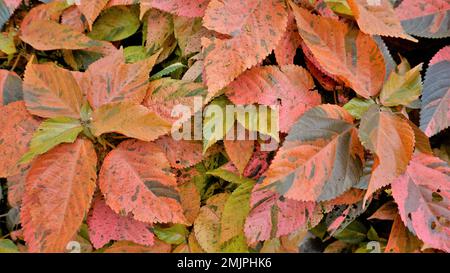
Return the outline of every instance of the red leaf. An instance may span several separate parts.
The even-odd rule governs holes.
[[[125,240],[134,242],[138,244],[149,246],[154,244],[154,236],[152,232],[151,233],[147,224],[135,220],[130,216],[122,216],[115,213],[112,209],[108,207],[104,200],[97,198],[93,203],[93,207],[88,219],[89,235],[90,240],[95,248],[101,248],[111,240],[121,241]]]
[[[233,0],[228,0],[222,1],[216,0],[212,0],[209,5],[204,18],[204,26],[217,32],[231,36],[229,39],[202,39],[202,43],[206,57],[204,65],[205,72],[204,79],[209,88],[209,97],[214,97],[218,91],[225,87],[245,70],[254,66],[265,58],[277,45],[281,39],[287,26],[287,13],[284,1],[278,0],[251,0],[247,1]]]
[[[202,143],[193,141],[181,140],[178,141],[169,136],[163,136],[156,140],[155,142],[165,153],[172,167],[178,169],[182,169],[190,167],[202,161],[203,157]]]
[[[115,150],[111,151],[105,159],[99,175],[99,182],[100,188],[104,195],[106,202],[116,213],[133,214],[134,219],[148,223],[166,223],[170,222],[177,223],[185,223],[185,218],[183,215],[183,210],[180,204],[180,199],[175,176],[170,171],[170,165],[163,151],[155,143],[132,140],[121,143]]]
[[[308,72],[300,66],[292,65],[288,65],[280,68],[273,66],[256,67],[245,72],[240,76],[226,88],[226,95],[234,104],[243,105],[256,103],[269,106],[279,106],[280,131],[287,132],[299,117],[308,110],[321,103],[321,97],[317,91],[312,91],[314,88],[314,81]]]
[[[450,252],[450,168],[448,164],[433,156],[419,153],[414,155],[405,173],[396,179],[392,184],[392,193],[397,204],[401,218],[408,229],[420,238],[424,242],[434,248]]]
[[[289,234],[301,228],[306,229],[311,228],[319,223],[322,217],[321,213],[317,210],[315,202],[305,202],[282,198],[277,194],[269,190],[255,191],[251,195],[250,205],[252,208],[247,218],[245,225],[245,234],[249,243],[254,243],[258,241],[263,241]]]
[[[274,51],[275,55],[278,65],[287,65],[294,64],[294,58],[296,54],[296,51],[299,47],[301,43],[301,39],[299,34],[297,28],[294,16],[293,16],[292,12],[289,12],[288,25],[286,30],[281,40],[277,46]]]

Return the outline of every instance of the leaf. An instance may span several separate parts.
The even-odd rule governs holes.
[[[386,106],[395,106],[400,105],[409,106],[419,98],[422,92],[422,77],[421,79],[422,64],[420,64],[415,67],[411,69],[410,65],[406,59],[402,59],[402,63],[398,65],[395,71],[392,71],[384,85],[380,95],[380,99],[382,104]]]
[[[7,179],[8,195],[8,204],[12,207],[20,207],[22,203],[24,193],[25,181],[31,166],[29,164],[21,168],[19,173],[13,176],[9,176]]]
[[[189,225],[192,225],[199,213],[201,204],[201,197],[199,192],[194,182],[195,177],[190,176],[191,180],[183,184],[179,185],[180,195],[180,201],[183,208],[184,215]]]
[[[364,156],[362,147],[357,137],[357,130],[349,113],[341,107],[334,105],[321,105],[306,112],[293,126],[265,175],[262,183],[258,184],[258,188],[271,188],[275,190],[281,195],[290,199],[306,201],[324,201],[334,199],[358,183],[362,170]]]
[[[397,217],[398,213],[397,205],[392,201],[389,201],[385,203],[380,207],[368,218],[366,219],[370,220],[374,219],[381,220],[393,220]]]
[[[371,99],[365,99],[357,98],[357,97],[352,99],[342,107],[349,112],[355,119],[361,119],[371,106],[375,104],[375,103],[376,102]]]
[[[108,2],[110,0],[79,0],[77,4],[78,9],[79,9],[86,19],[88,23],[90,29],[92,29],[92,26],[95,20],[104,8]]]
[[[388,242],[385,249],[385,253],[409,253],[420,252],[421,247],[423,243],[405,227],[400,217],[397,213],[390,232]]]
[[[28,152],[21,158],[20,163],[28,163],[37,156],[43,154],[47,152],[58,145],[62,143],[74,143],[77,137],[83,130],[83,128],[79,120],[71,118],[65,117],[60,117],[56,118],[49,119],[41,123],[39,127],[34,134],[32,139],[30,143]]]
[[[204,153],[213,145],[218,141],[223,140],[228,132],[232,129],[235,123],[234,112],[231,116],[227,114],[226,107],[231,104],[226,97],[221,96],[213,100],[204,111],[203,130],[203,151]]]
[[[80,118],[80,110],[83,100],[83,96],[76,80],[71,72],[65,69],[59,67],[53,63],[38,64],[34,64],[30,62],[27,66],[25,73],[23,87],[24,99],[28,110],[31,114],[47,118],[54,118],[63,116],[67,117],[76,118]]]
[[[252,190],[255,184],[253,181],[249,181],[242,184],[233,191],[225,203],[221,218],[220,237],[220,241],[227,252],[249,252],[245,238],[244,227],[247,216],[250,211],[250,198]],[[239,243],[234,243],[230,248],[230,240]]]
[[[27,26],[21,28],[21,33],[20,37],[24,42],[29,44],[34,48],[38,50],[46,50],[69,49],[73,50],[78,49],[85,49],[87,48],[102,45],[97,41],[93,40],[86,36],[84,34],[73,29],[67,25],[63,25],[51,20],[34,20]]]
[[[127,136],[145,141],[152,141],[169,132],[171,127],[169,123],[161,119],[155,114],[142,105],[138,105],[131,102],[119,102],[106,104],[94,111],[92,115],[92,121],[90,128],[93,134],[98,137],[105,133],[119,133]]]
[[[125,39],[131,36],[136,33],[140,26],[139,14],[136,10],[129,7],[123,6],[115,6],[105,10],[95,22],[92,27],[92,31],[87,35],[91,38],[96,40],[113,41],[117,41]]]
[[[414,133],[407,121],[394,114],[388,110],[380,108],[374,104],[363,117],[360,124],[359,137],[364,147],[372,152],[376,157],[375,162],[365,198],[366,201],[376,190],[388,185],[398,176],[403,174],[412,156],[415,142]]]
[[[313,79],[310,74],[306,70],[299,66],[293,65],[279,67],[271,66],[257,67],[245,72],[227,87],[225,94],[234,104],[243,105],[256,103],[273,107],[279,105],[280,130],[287,133],[295,121],[308,110],[322,102],[318,91],[312,91],[315,87]]]
[[[156,73],[150,77],[150,80],[156,80],[168,75],[169,75],[174,72],[181,68],[185,68],[186,67],[184,64],[180,63],[174,63],[166,67],[157,73]]]
[[[206,174],[214,176],[222,179],[228,182],[233,183],[239,185],[254,182],[254,180],[244,177],[243,177],[238,174],[226,169],[225,167],[222,167],[217,169],[208,171]]]
[[[379,0],[373,4],[369,1],[365,0],[349,0],[348,3],[358,24],[358,25],[363,32],[372,35],[379,35],[407,39],[411,41],[418,42],[416,39],[406,34],[400,22],[395,13],[393,6],[389,0]]]
[[[278,0],[254,0],[250,1],[228,0],[222,1],[216,0],[212,0],[209,5],[204,18],[204,26],[209,29],[232,37],[228,39],[210,39],[206,38],[202,39],[205,57],[204,72],[204,80],[208,86],[209,98],[216,96],[218,91],[225,87],[245,70],[254,66],[263,60],[278,44],[282,37],[287,26],[287,13],[284,1]]]
[[[0,159],[1,157],[0,166],[0,177],[6,177],[18,174],[24,166],[17,163],[23,155],[27,151],[30,140],[31,141],[34,131],[39,127],[39,122],[30,115],[26,110],[24,102],[18,101],[9,104],[5,106],[0,106]]]
[[[20,77],[16,73],[1,69],[0,72],[0,105],[6,105],[10,103],[23,100],[23,94],[22,81]]]
[[[278,65],[282,66],[287,65],[294,64],[294,59],[297,50],[300,46],[301,42],[301,37],[299,36],[294,16],[291,11],[289,13],[287,28],[284,34],[276,48],[275,47],[274,52]]]
[[[245,139],[241,140],[237,137],[236,140],[229,140],[225,139],[224,144],[225,150],[231,161],[237,168],[241,175],[244,171],[246,167],[254,152],[255,146],[255,140],[249,140]],[[247,136],[247,132],[246,133]]]
[[[431,61],[428,69],[426,73],[422,99],[422,107],[420,121],[420,127],[428,137],[432,136],[449,127],[450,123],[450,73],[450,45],[440,50]]]
[[[216,253],[220,252],[220,229],[222,213],[225,205],[225,203],[230,194],[222,193],[209,198],[205,206],[202,207],[198,216],[194,223],[194,228],[193,232],[198,243],[200,247],[208,253]]]
[[[0,3],[0,28],[3,28],[4,25],[9,19],[16,9],[21,4],[22,0],[1,0]]]
[[[154,51],[164,47],[164,46],[170,39],[174,39],[173,35],[174,29],[173,17],[169,14],[155,9],[151,9],[147,12],[144,24],[144,31],[143,33],[146,44],[146,48]]]
[[[155,64],[158,57],[158,53],[150,57],[132,64],[126,64],[122,49],[117,51],[118,52],[101,59],[90,65],[87,71],[83,77],[88,87],[87,92],[88,99],[92,107],[96,109],[107,103],[116,102],[131,101],[137,103],[141,103],[145,96],[147,89],[149,78],[149,74]]]
[[[16,245],[10,240],[8,239],[0,239],[0,253],[18,253],[20,252]]]
[[[395,10],[397,16],[401,21],[403,27],[407,33],[420,37],[433,38],[442,38],[450,36],[450,30],[448,26],[450,3],[446,0],[420,1],[410,0],[403,0]]]
[[[38,158],[33,164],[28,175],[25,186],[25,192],[21,214],[21,221],[24,232],[24,237],[30,252],[61,252],[65,250],[68,242],[74,237],[90,207],[90,203],[96,187],[96,173],[97,157],[93,146],[89,140],[79,139],[74,144],[61,144],[54,149]]]
[[[150,5],[155,8],[181,16],[190,17],[203,17],[205,11],[207,7],[210,0],[141,0],[141,4],[149,2]]]
[[[152,246],[145,246],[133,243],[134,242],[124,241],[120,241],[115,243],[111,246],[106,249],[105,249],[104,253],[170,253],[171,251],[171,245],[168,244],[156,239],[154,245]]]
[[[370,36],[359,31],[342,22],[337,21],[333,19],[321,17],[313,15],[308,11],[299,7],[292,5],[293,12],[296,19],[300,35],[307,46],[322,67],[329,73],[337,77],[362,97],[367,98],[377,95],[380,91],[385,77],[385,66],[383,56],[374,40]]]
[[[115,213],[112,209],[108,207],[104,200],[100,198],[96,198],[93,203],[92,208],[87,221],[89,229],[89,238],[93,245],[96,249],[101,248],[111,240],[122,241],[122,240],[131,241],[143,245],[150,246],[154,244],[154,235],[146,224],[135,220],[130,216],[122,216]]]
[[[189,233],[185,226],[180,224],[176,224],[169,227],[165,228],[157,226],[152,229],[155,234],[160,240],[169,244],[179,245],[180,244],[185,242],[186,238]]]
[[[283,198],[280,195],[269,190],[254,190],[250,202],[251,211],[246,220],[245,227],[245,233],[248,243],[254,243],[289,234],[298,229],[308,229],[313,227],[319,223],[322,217],[316,209],[316,204],[313,202],[306,202]]]
[[[450,168],[447,163],[431,155],[417,153],[410,162],[405,173],[397,178],[392,184],[392,194],[398,206],[401,218],[406,227],[424,242],[434,248],[442,250],[446,252],[450,252],[450,212],[449,208],[450,202]]]
[[[117,213],[126,214],[131,213],[136,220],[148,223],[183,223],[186,221],[183,215],[183,210],[180,204],[180,199],[179,192],[174,175],[170,171],[170,165],[163,152],[155,143],[129,140],[122,143],[115,149],[109,153],[105,159],[99,175],[99,185],[107,204]]]
[[[366,239],[367,228],[360,222],[356,220],[346,227],[345,229],[338,233],[333,236],[337,239],[346,243],[352,244],[356,244],[360,243]]]
[[[155,142],[165,153],[172,167],[178,169],[182,169],[187,168],[193,166],[202,161],[203,157],[202,149],[202,145],[200,141],[180,140],[178,141],[169,136],[163,136],[156,140]]]
[[[187,121],[197,112],[201,111],[204,103],[203,96],[206,95],[206,88],[203,83],[198,83],[182,80],[178,80],[168,78],[164,78],[150,82],[148,86],[147,94],[142,104],[154,112],[161,118],[173,125],[177,129]],[[177,105],[181,105],[183,111],[175,111]],[[196,99],[201,101],[200,106],[195,104]]]

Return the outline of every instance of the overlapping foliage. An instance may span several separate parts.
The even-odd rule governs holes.
[[[449,165],[450,75],[450,4],[448,0],[404,1],[378,0],[89,0],[72,1],[0,0],[0,57],[0,252],[70,252],[75,243],[84,252],[370,252],[375,242],[383,252],[450,252],[450,169]],[[212,133],[217,117],[203,117],[202,140],[178,140],[174,132],[194,120],[208,104],[224,109],[228,106],[269,106],[272,111],[278,110],[276,132],[260,127],[262,117],[233,116],[223,122],[226,131]],[[236,129],[233,125],[245,130],[247,136],[256,131],[260,133],[257,139],[230,139],[225,137]],[[181,103],[191,114],[179,118],[173,116],[173,109]],[[193,99],[201,98],[199,107]],[[265,149],[270,141],[273,149]]]

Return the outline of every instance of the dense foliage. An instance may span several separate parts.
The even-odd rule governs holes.
[[[450,0],[444,0],[104,0],[0,0],[0,252],[384,252],[450,252],[450,135]],[[217,110],[238,109],[230,115],[219,115]],[[231,137],[237,132],[244,132],[244,138]],[[253,116],[249,109],[258,109]]]

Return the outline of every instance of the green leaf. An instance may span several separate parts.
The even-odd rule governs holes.
[[[358,221],[354,221],[345,228],[345,229],[338,233],[334,235],[335,238],[344,242],[352,244],[358,244],[366,239],[367,229],[362,223]]]
[[[166,67],[157,73],[151,76],[150,79],[151,80],[156,80],[168,75],[181,68],[187,67],[184,64],[177,62]]]
[[[371,105],[375,104],[374,100],[369,99],[353,98],[353,99],[343,106],[343,108],[347,110],[353,117],[357,119],[361,119],[363,115],[367,112]]]
[[[244,177],[242,177],[236,174],[224,169],[218,168],[219,169],[212,170],[207,172],[206,174],[221,178],[222,179],[228,182],[240,185],[242,184],[249,183],[254,183],[254,180]]]
[[[0,51],[4,52],[5,54],[9,55],[13,54],[17,52],[14,41],[14,37],[16,36],[16,32],[14,31],[12,31],[8,33],[0,33]]]
[[[423,90],[421,74],[423,64],[420,64],[415,67],[411,69],[410,65],[406,59],[402,58],[402,62],[398,66],[395,71],[392,71],[388,79],[384,85],[380,95],[381,103],[386,106],[391,106],[389,107],[400,105],[408,106],[415,102],[417,102]]]
[[[91,39],[110,41],[117,41],[122,40],[131,36],[136,33],[140,26],[139,11],[135,9],[124,6],[115,6],[106,10],[95,22],[93,26],[92,30],[88,35]]]
[[[353,16],[352,10],[351,9],[348,4],[346,0],[326,0],[324,1],[328,6],[329,8],[335,12],[340,14],[345,15]]]
[[[135,63],[139,61],[143,60],[151,56],[151,52],[143,46],[130,46],[125,48],[124,49],[124,56],[127,64],[128,63]]]
[[[236,111],[236,119],[238,123],[251,132],[258,132],[265,135],[269,136],[279,142],[279,113],[271,108],[269,106],[267,109],[266,120],[262,120],[260,114],[264,111],[260,111],[259,107],[267,107],[265,106],[258,106],[255,108],[256,113],[249,112],[251,108],[246,109],[239,106]],[[274,120],[276,123],[272,125],[272,115]]]
[[[83,131],[83,127],[79,120],[73,118],[65,117],[58,117],[49,119],[41,123],[41,124],[37,130],[34,134],[29,147],[29,151],[21,158],[20,163],[25,163],[30,162],[33,158],[50,150],[56,146],[62,143],[73,143],[76,139],[79,133]]]
[[[159,226],[155,226],[152,230],[157,237],[161,240],[169,244],[173,244],[178,245],[185,242],[189,232],[184,225],[179,224],[175,224],[167,228],[164,228]]]
[[[245,238],[244,229],[245,221],[250,211],[250,199],[252,190],[255,184],[255,181],[247,181],[234,190],[226,202],[222,213],[220,241],[222,244],[222,252],[248,252],[247,242]]]
[[[0,253],[19,253],[19,251],[17,247],[11,240],[5,239],[0,239]]]

